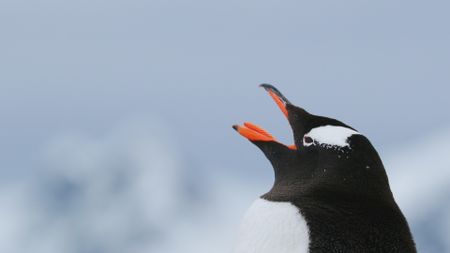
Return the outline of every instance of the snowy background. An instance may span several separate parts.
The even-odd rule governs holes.
[[[275,84],[290,100],[314,113],[335,117],[351,125],[369,137],[383,158],[395,196],[408,219],[420,252],[450,252],[450,122],[449,107],[450,57],[449,2],[443,1],[248,1],[161,1],[124,1],[0,0],[0,252],[17,253],[51,253],[230,252],[238,223],[245,210],[254,199],[269,189],[272,183],[272,169],[260,152],[231,130],[231,125],[248,120],[262,125],[284,142],[291,142],[291,132],[284,118],[270,99],[257,85],[263,82]]]

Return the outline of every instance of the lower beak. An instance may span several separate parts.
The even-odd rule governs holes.
[[[245,122],[243,126],[235,125],[233,125],[233,127],[237,132],[251,141],[276,141],[276,140],[272,135],[262,128],[256,125],[249,122]]]

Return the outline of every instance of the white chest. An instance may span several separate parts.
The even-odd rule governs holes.
[[[309,238],[308,228],[306,222],[300,213],[297,207],[288,202],[273,202],[262,199],[258,199],[251,206],[244,217],[241,227],[236,248],[235,253],[304,253],[308,252]]]

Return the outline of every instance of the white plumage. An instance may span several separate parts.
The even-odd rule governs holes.
[[[333,146],[344,147],[349,146],[347,139],[353,135],[359,135],[360,133],[352,129],[345,127],[339,126],[325,125],[327,126],[322,126],[311,129],[308,133],[303,136],[309,137],[319,144],[329,146]],[[309,144],[304,143],[305,146],[309,146],[313,143]]]
[[[304,253],[308,252],[309,238],[309,231],[305,220],[302,216],[298,208],[289,202],[274,202],[262,199],[257,199],[249,209],[245,215],[241,226],[239,239],[234,253]]]

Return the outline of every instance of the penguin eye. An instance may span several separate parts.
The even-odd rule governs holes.
[[[304,136],[303,141],[304,146],[309,146],[313,143],[313,139],[312,138],[308,136]]]

